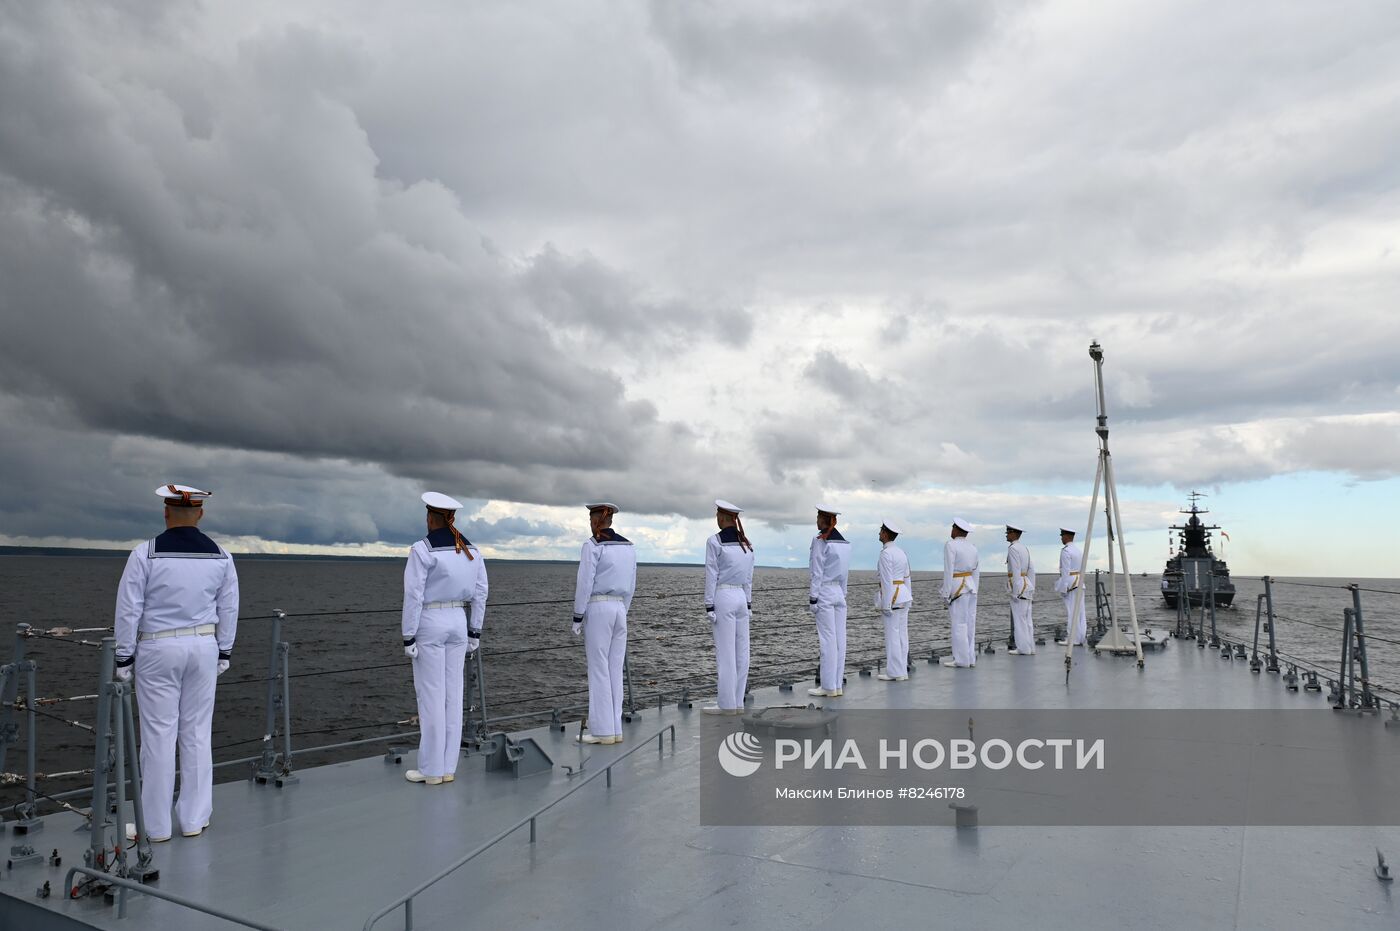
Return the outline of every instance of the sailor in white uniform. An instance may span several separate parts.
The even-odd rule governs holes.
[[[968,668],[975,666],[976,660],[975,634],[977,598],[980,578],[977,549],[967,538],[974,527],[964,519],[954,519],[949,539],[944,546],[944,568],[941,595],[948,608],[950,620],[952,656],[943,660],[942,665]]]
[[[808,694],[821,697],[837,697],[843,694],[846,649],[847,587],[851,549],[849,543],[836,528],[839,512],[820,504],[817,508],[817,535],[813,538],[809,554],[809,609],[815,617],[820,649],[820,686],[808,690]]]
[[[1067,637],[1072,645],[1084,645],[1086,641],[1086,615],[1084,601],[1080,601],[1078,611],[1075,611],[1076,596],[1080,587],[1082,567],[1082,553],[1079,545],[1074,542],[1076,532],[1072,529],[1060,527],[1062,546],[1059,561],[1059,575],[1055,588],[1062,596],[1067,618]],[[1063,646],[1066,640],[1057,640]]]
[[[149,841],[168,841],[172,831],[172,801],[178,747],[181,791],[174,811],[183,835],[193,838],[209,825],[212,809],[212,761],[211,734],[216,678],[229,668],[236,632],[239,604],[238,578],[230,554],[196,528],[210,493],[187,485],[166,484],[154,492],[164,499],[166,531],[132,550],[119,584],[115,611],[116,677],[126,682],[134,674],[140,721],[141,800]],[[135,824],[126,824],[127,838],[135,838]]]
[[[876,599],[884,623],[886,652],[886,671],[876,676],[880,681],[903,681],[908,679],[908,617],[913,602],[911,573],[907,556],[895,542],[901,530],[895,522],[885,519],[878,533],[882,548],[877,565],[879,584]]]
[[[1028,548],[1020,541],[1023,529],[1009,524],[1006,527],[1006,539],[1008,543],[1007,564],[1008,591],[1015,647],[1007,652],[1013,655],[1032,655],[1036,653],[1032,608],[1035,586],[1035,573]]]
[[[705,607],[714,637],[718,683],[716,704],[702,709],[707,714],[742,714],[749,667],[749,629],[751,614],[754,552],[741,524],[741,508],[725,500],[715,500],[718,531],[707,539],[705,557]]]
[[[589,683],[588,733],[580,736],[581,742],[593,744],[613,744],[622,742],[622,712],[624,700],[624,668],[627,640],[627,616],[636,586],[636,556],[632,543],[611,529],[612,517],[619,511],[615,504],[605,502],[586,505],[589,512],[591,535],[581,548],[573,615],[573,633],[583,636]]]
[[[427,536],[411,545],[405,569],[402,629],[404,652],[412,661],[420,731],[418,766],[404,773],[409,782],[437,785],[453,781],[460,753],[464,711],[463,698],[466,657],[478,648],[489,590],[486,566],[479,552],[455,527],[455,513],[463,505],[441,493],[427,492],[421,498],[427,508]]]

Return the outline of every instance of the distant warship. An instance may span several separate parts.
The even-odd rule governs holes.
[[[1211,547],[1211,531],[1219,530],[1219,526],[1203,524],[1200,516],[1210,512],[1199,508],[1197,502],[1206,495],[1192,491],[1190,495],[1190,509],[1179,512],[1190,516],[1184,525],[1173,525],[1170,529],[1178,532],[1178,548],[1176,554],[1167,560],[1162,579],[1162,594],[1167,607],[1175,609],[1179,592],[1184,584],[1188,600],[1191,605],[1203,605],[1213,588],[1216,606],[1227,606],[1232,604],[1236,592],[1225,561],[1214,557]]]

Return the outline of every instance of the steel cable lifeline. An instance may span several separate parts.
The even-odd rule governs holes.
[[[1305,625],[1327,631],[1334,634],[1344,634],[1344,627],[1335,627],[1288,616],[1275,612],[1275,618],[1289,622]],[[1364,636],[1368,643],[1374,641],[1400,646],[1400,641],[1368,632]]]
[[[1400,591],[1381,589],[1377,589],[1350,584],[1346,585],[1334,585],[1297,581],[1292,581],[1270,576],[1272,583],[1278,584],[1323,589],[1347,591],[1355,590],[1372,593],[1396,595],[1400,595]]]
[[[304,672],[282,676],[248,678],[220,684],[235,685],[251,682],[267,683],[282,678],[299,678],[380,669],[409,667],[411,663],[403,662]],[[69,643],[101,647],[100,643],[72,638],[69,634],[105,631],[111,628],[56,628],[49,630],[30,630],[27,635],[36,639],[54,639]],[[710,629],[643,635],[634,641],[633,647],[712,636]],[[304,736],[414,724],[415,718],[403,720],[349,724],[298,732]],[[780,669],[813,665],[811,657],[753,666],[755,684],[778,675]],[[525,696],[492,703],[496,707],[533,703],[545,703],[584,694],[587,688],[581,687],[571,691],[549,695]],[[575,642],[500,651],[488,651],[488,656],[492,657],[577,649]],[[807,627],[804,617],[798,621],[767,624],[752,628],[753,633],[804,633]],[[650,680],[647,684],[672,688],[698,680],[707,680],[713,676],[709,671],[672,679]],[[299,615],[281,614],[268,618],[327,616],[350,614],[396,613],[400,608],[354,611],[314,612]],[[1332,675],[1324,665],[1279,652],[1281,656],[1298,666],[1314,671],[1326,677]],[[497,603],[494,607],[571,604],[570,599],[549,599],[534,601]],[[31,709],[38,715],[92,732],[91,726],[36,709]],[[90,695],[34,699],[34,705],[93,699]],[[985,647],[1010,635],[1010,625],[978,640]],[[808,585],[756,589],[754,597],[776,592],[808,590]],[[1336,633],[1337,628],[1276,614],[1279,620],[1299,623]],[[868,658],[862,652],[851,658],[850,664],[859,665],[879,660],[874,646]],[[218,750],[267,741],[267,734],[257,737],[221,745]],[[1400,593],[1352,586],[1328,586],[1300,583],[1319,588],[1370,591],[1391,594]],[[672,592],[650,596],[659,599],[702,596],[703,592]],[[911,641],[910,647],[949,643],[945,637]],[[531,716],[544,717],[562,710],[546,706],[525,713]],[[910,614],[940,614],[940,605],[916,607]],[[848,621],[878,620],[883,616],[878,613],[848,615]],[[67,773],[50,774],[43,778],[63,778],[80,776],[91,771],[77,770]],[[1060,627],[1055,621],[1035,625],[1038,632]],[[1400,694],[1386,686],[1372,684],[1377,691],[1393,695]],[[852,582],[850,588],[874,587],[878,582]],[[25,701],[16,701],[16,710],[29,710]],[[986,607],[1000,607],[1004,602],[988,600]],[[1385,643],[1400,643],[1383,637],[1367,637]],[[658,690],[648,693],[662,699],[668,693]],[[858,636],[867,629],[860,626],[852,631]],[[310,747],[300,752],[314,752],[323,748]],[[61,805],[61,800],[43,796]],[[413,736],[393,734],[390,738]]]
[[[295,679],[394,668],[409,668],[412,662],[396,662],[291,673],[286,678]],[[712,636],[712,630],[684,631],[659,635],[644,634],[632,641],[630,646],[648,645],[695,638]],[[502,651],[491,650],[485,656],[497,657],[579,649],[576,642],[560,644],[549,644]],[[751,633],[765,633],[783,631],[796,634],[805,630],[806,624],[803,619],[793,623],[766,624],[751,628]],[[264,684],[270,681],[280,681],[281,677],[254,676],[235,679],[218,683],[222,687],[257,683]],[[883,616],[878,613],[848,616],[848,621],[858,621],[879,619]],[[936,606],[911,609],[911,615],[936,612],[940,609]],[[872,628],[870,632],[879,633],[877,629]]]
[[[264,615],[240,616],[239,620],[266,620],[278,618],[298,618],[353,615],[401,613],[402,605],[380,609],[350,609]],[[566,605],[574,603],[572,598],[508,602],[487,602],[487,609],[529,606]],[[704,590],[680,592],[664,592],[636,595],[633,600],[661,600],[684,597],[703,597]],[[775,592],[809,590],[809,585],[756,588],[752,591],[755,596]],[[849,583],[848,588],[877,586],[879,581],[860,581]]]

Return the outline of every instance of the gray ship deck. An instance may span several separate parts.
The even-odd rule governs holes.
[[[589,747],[588,771],[669,723],[677,724],[676,748],[639,750],[616,768],[611,789],[600,778],[540,818],[536,845],[522,829],[416,900],[415,927],[762,928],[848,929],[864,925],[1083,928],[1393,928],[1400,924],[1400,908],[1372,872],[1376,847],[1400,856],[1400,828],[978,828],[709,828],[698,825],[699,707],[691,711],[649,709],[630,725],[622,747]],[[202,837],[156,845],[161,888],[285,929],[359,929],[371,913],[574,784],[562,771],[517,780],[484,770],[481,756],[467,758],[455,783],[432,788],[405,783],[401,767],[376,757],[301,771],[301,783],[281,790],[239,781],[216,786],[214,824]],[[1142,673],[1128,659],[1083,659],[1066,689],[1060,652],[1050,647],[1034,658],[982,656],[975,671],[937,668],[918,662],[909,682],[887,683],[851,674],[845,697],[827,701],[833,707],[1276,708],[1324,706],[1321,695],[1286,691],[1276,675],[1250,675],[1245,665],[1183,641],[1149,657]],[[58,814],[34,838],[45,852],[57,846],[65,861],[61,870],[38,864],[16,866],[0,883],[7,929],[202,929],[234,926],[147,896],[132,896],[126,920],[99,901],[34,898],[45,878],[58,887],[68,866],[80,862],[87,838],[76,815]],[[560,764],[578,759],[572,734],[529,731]],[[754,693],[757,705],[789,703],[794,694],[765,689]],[[402,911],[389,915],[378,928],[402,928]]]

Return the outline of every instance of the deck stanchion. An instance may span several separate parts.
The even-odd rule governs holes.
[[[37,696],[36,685],[36,662],[27,656],[28,624],[18,624],[16,630],[15,644],[11,662],[0,667],[0,745],[0,772],[7,772],[6,760],[9,747],[18,742],[18,725],[15,720],[15,713],[18,709],[18,688],[21,675],[26,679],[26,755],[25,800],[13,808],[17,818],[14,824],[16,835],[42,829],[43,823],[36,815],[36,757],[37,747],[35,701]]]
[[[1217,632],[1216,603],[1215,576],[1213,569],[1208,575],[1207,589],[1203,603],[1203,613],[1202,620],[1204,624],[1206,606],[1208,605],[1211,632],[1210,641],[1210,647],[1220,647],[1220,642]]]
[[[624,673],[625,699],[627,711],[623,718],[629,721],[639,713],[635,700],[635,695],[633,687],[630,666],[630,643],[624,654]]]
[[[85,866],[103,870],[107,869],[105,832],[108,821],[108,782],[111,777],[110,730],[112,714],[112,694],[108,686],[113,681],[115,639],[110,637],[102,641],[99,668],[99,694],[95,733],[94,774],[90,817],[89,846],[84,855]]]
[[[1251,673],[1259,673],[1263,665],[1258,653],[1260,631],[1265,595],[1261,593],[1256,599],[1256,615],[1252,648],[1249,666]]]
[[[476,737],[478,741],[490,733],[489,726],[489,720],[484,677],[484,664],[480,646],[473,653],[474,661],[472,665],[473,673],[476,680],[475,686],[480,706],[480,729]]]
[[[1344,620],[1343,633],[1338,682],[1333,693],[1328,696],[1333,702],[1334,710],[1344,710],[1347,706],[1347,692],[1349,683],[1354,694],[1353,650],[1352,643],[1354,616],[1353,609],[1349,607],[1343,610]]]
[[[1276,647],[1276,619],[1274,611],[1272,592],[1272,577],[1266,576],[1262,578],[1265,588],[1265,595],[1268,620],[1269,648],[1269,656],[1265,666],[1265,672],[1279,673],[1279,665]]]
[[[1355,582],[1348,586],[1351,590],[1353,603],[1354,636],[1355,636],[1354,652],[1356,660],[1359,664],[1361,682],[1360,709],[1365,712],[1378,712],[1379,705],[1370,689],[1369,671],[1363,615],[1359,587]]]
[[[282,639],[282,623],[287,613],[281,609],[275,609],[271,618],[270,644],[266,690],[265,723],[262,754],[252,774],[253,780],[259,784],[273,783],[279,787],[295,783],[299,780],[291,773],[292,755],[292,740],[290,727],[289,644]],[[275,742],[279,716],[283,724],[283,750],[280,762]]]

